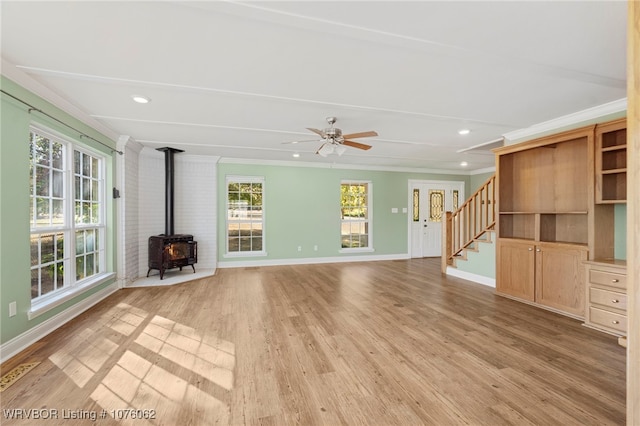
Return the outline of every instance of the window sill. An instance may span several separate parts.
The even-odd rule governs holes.
[[[89,279],[79,285],[61,291],[44,300],[32,303],[30,311],[28,313],[28,319],[31,320],[72,299],[85,292],[102,284],[115,277],[116,273],[110,272],[112,273],[104,273]]]
[[[339,253],[345,254],[352,253],[370,253],[375,251],[375,249],[371,248],[343,248],[339,250]]]
[[[267,256],[267,252],[263,251],[257,252],[241,252],[227,253],[223,255],[223,258],[235,258],[254,257],[262,257]]]

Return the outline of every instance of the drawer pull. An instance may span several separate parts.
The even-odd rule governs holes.
[[[619,324],[619,321],[618,320],[614,320],[613,319],[612,324]]]
[[[615,303],[619,303],[619,300],[615,299],[614,299],[610,302]]]
[[[620,281],[617,279],[612,279],[612,283],[617,283]]]

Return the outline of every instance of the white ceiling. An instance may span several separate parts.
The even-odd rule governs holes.
[[[494,1],[378,1],[196,2],[118,1],[98,2],[64,1],[30,2],[1,1],[2,58],[103,125],[111,136],[127,135],[149,147],[173,146],[192,154],[206,154],[232,158],[349,164],[358,167],[460,170],[478,170],[495,164],[489,151],[458,151],[485,143],[519,129],[624,98],[626,94],[626,1]],[[344,155],[324,158],[315,154],[321,142],[283,143],[316,138],[306,127],[325,129],[327,116],[336,116],[344,134],[376,129],[379,136],[357,140],[374,146],[368,152],[349,147]],[[132,102],[133,93],[149,97],[152,101],[144,106]],[[462,127],[472,130],[466,137],[457,133]],[[470,163],[466,169],[460,166],[461,160]]]

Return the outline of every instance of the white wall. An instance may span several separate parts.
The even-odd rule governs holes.
[[[198,243],[198,262],[195,269],[215,269],[217,265],[216,224],[216,170],[219,157],[190,155],[186,153],[175,153],[174,158],[174,233],[179,234],[192,234]],[[138,173],[138,220],[139,224],[138,235],[139,276],[143,277],[147,275],[148,240],[150,236],[164,233],[165,201],[165,188],[164,153],[150,148],[143,148],[140,154]]]
[[[139,239],[138,235],[139,229],[139,219],[138,215],[139,205],[139,155],[143,145],[123,135],[118,142],[118,149],[124,152],[122,158],[118,157],[119,162],[118,167],[123,168],[117,172],[123,177],[119,183],[120,197],[116,202],[120,204],[120,211],[118,243],[119,248],[117,257],[119,265],[118,269],[119,277],[125,286],[138,278],[139,263]]]

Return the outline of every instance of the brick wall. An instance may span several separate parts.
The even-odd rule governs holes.
[[[174,157],[174,230],[176,234],[192,234],[198,243],[198,262],[195,269],[215,269],[217,264],[216,241],[216,170],[218,157],[189,155],[188,153],[177,153]],[[165,188],[164,153],[148,148],[143,148],[139,155],[138,176],[138,230],[137,234],[138,254],[138,276],[145,277],[148,269],[148,236],[164,233],[165,202],[164,195]]]

